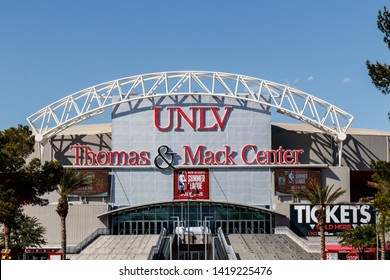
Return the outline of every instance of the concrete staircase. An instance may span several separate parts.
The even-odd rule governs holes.
[[[227,238],[238,256],[238,259],[247,260],[306,260],[317,259],[316,255],[307,252],[298,244],[284,234],[229,234]]]
[[[82,251],[78,254],[68,254],[67,257],[72,260],[146,260],[151,249],[157,242],[159,235],[104,235],[99,237]]]

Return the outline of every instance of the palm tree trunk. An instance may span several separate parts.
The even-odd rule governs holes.
[[[4,243],[5,249],[9,249],[10,239],[10,228],[8,224],[4,224]]]
[[[324,224],[320,225],[320,260],[324,260],[325,246],[325,234],[324,225],[322,225]]]
[[[325,213],[325,208],[320,206],[320,207],[318,210],[318,224],[320,231],[320,260],[324,260],[325,259],[324,255],[325,251]]]
[[[61,197],[59,198],[57,207],[56,211],[60,217],[61,223],[61,247],[62,259],[66,259],[66,218],[68,214],[69,205],[66,196],[65,197]]]
[[[66,217],[61,216],[61,247],[62,259],[65,260],[66,258],[66,237]]]
[[[379,214],[378,225],[379,223],[379,235],[381,254],[381,260],[385,260],[385,223],[385,217],[381,211]]]
[[[386,254],[385,247],[385,234],[383,230],[380,234],[380,238],[381,254],[381,260],[385,260],[385,252]]]

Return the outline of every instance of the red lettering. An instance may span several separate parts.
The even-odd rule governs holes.
[[[233,158],[233,154],[237,152],[233,150],[232,149],[229,153],[230,147],[227,145],[225,145],[225,165],[233,165],[237,164],[235,163]]]
[[[154,114],[154,125],[158,130],[163,131],[168,131],[174,127],[174,131],[183,131],[182,123],[183,119],[194,131],[213,131],[218,129],[223,130],[225,127],[229,116],[232,110],[232,106],[228,106],[224,107],[225,111],[222,117],[218,114],[219,107],[215,106],[194,106],[188,107],[191,112],[191,116],[188,116],[182,108],[177,106],[167,107],[168,113],[168,117],[167,115],[168,122],[166,126],[161,126],[161,116],[162,108],[157,106],[153,108]],[[207,112],[210,112],[214,122],[210,123],[210,125],[206,125],[206,118]],[[199,116],[197,116],[197,111],[199,111]],[[173,122],[176,121],[175,127]],[[199,118],[197,123],[197,117]]]
[[[204,159],[204,163],[207,165],[214,165],[215,162],[214,157],[214,153],[212,151],[206,150],[204,153],[205,157]]]
[[[154,125],[158,130],[162,131],[166,131],[171,129],[172,125],[173,112],[173,108],[168,107],[167,110],[169,111],[168,116],[169,116],[168,118],[169,122],[167,126],[163,127],[160,124],[160,116],[159,112],[161,108],[162,111],[161,107],[155,107],[153,108],[154,112]]]
[[[292,161],[288,160],[291,159],[295,158],[294,155],[293,151],[288,149],[288,151],[287,149],[283,155],[283,163],[288,164],[293,164],[294,162],[294,160],[290,160]]]
[[[112,166],[129,165],[150,165],[150,157],[148,152],[142,151],[139,153],[135,151],[131,151],[127,153],[123,151],[100,151],[96,153],[88,150],[88,146],[71,146],[69,150],[75,150],[75,161],[74,166],[78,166],[83,165],[87,166],[92,165],[97,165],[101,166],[108,165]]]
[[[146,151],[141,151],[140,154],[140,158],[139,165],[149,165],[150,163],[149,159],[150,157],[148,152]]]
[[[190,107],[192,120],[190,119],[180,107],[176,107],[177,117],[177,121],[175,131],[179,131],[183,130],[181,126],[181,119],[184,118],[188,125],[194,130],[196,129],[195,126],[195,109]]]
[[[89,157],[91,157],[91,163],[90,163],[91,165],[95,165],[96,164],[95,157],[96,159],[96,154],[92,151],[88,151],[88,148],[86,148],[84,152],[85,152],[84,155],[84,165],[89,165],[89,161]]]
[[[129,165],[134,166],[139,164],[139,156],[137,152],[133,151],[131,151],[130,153],[129,151],[129,156],[128,163]]]
[[[278,165],[285,164],[299,164],[298,155],[304,152],[303,150],[284,150],[281,145],[278,150],[261,150],[257,151],[257,146],[249,144],[242,148],[241,153],[241,157],[242,161],[246,164],[254,164],[256,163],[261,165],[280,164]],[[252,152],[256,154],[253,160],[248,159],[248,155]]]
[[[109,160],[109,156],[107,152],[105,151],[99,151],[96,156],[96,161],[98,165],[105,165],[107,164]],[[103,162],[102,163],[102,158],[104,158]]]
[[[217,152],[216,150],[215,157],[215,163],[218,165],[223,165],[224,161],[222,159],[222,161],[219,159],[223,158],[224,154],[224,151],[220,150],[218,150]]]
[[[226,150],[221,150],[214,152],[210,150],[205,149],[205,146],[199,145],[194,155],[189,146],[183,146],[184,150],[184,165],[191,163],[195,165],[215,165],[213,164],[222,165],[235,165],[234,156],[236,152],[235,150],[230,150],[230,147],[227,145],[224,146]]]
[[[227,118],[230,113],[232,109],[232,107],[230,106],[226,106],[225,108],[225,112],[223,117],[222,120],[221,120],[219,115],[217,111],[217,107],[212,107],[210,108],[218,125],[221,130],[223,130],[226,124]]]
[[[207,127],[205,123],[206,122],[205,118],[206,110],[210,109],[211,108],[199,107],[199,120],[200,118],[198,129],[200,131],[211,131],[216,130],[217,126],[217,123],[215,123],[211,126]]]
[[[203,160],[203,150],[204,146],[203,145],[199,145],[195,153],[195,155],[192,154],[191,149],[190,147],[185,145],[184,147],[183,145],[184,151],[184,160],[183,165],[187,165],[190,163],[186,160],[189,159],[193,165],[196,164],[198,164],[198,165],[202,164]],[[196,163],[194,159],[198,158],[198,162]]]
[[[79,166],[80,164],[80,156],[81,156],[79,152],[80,149],[85,149],[83,148],[87,149],[87,147],[85,146],[77,146],[77,145],[75,146],[74,145],[70,146],[70,148],[71,152],[74,148],[75,150],[75,161],[74,165]]]
[[[294,154],[294,164],[300,164],[299,160],[298,158],[299,154],[303,154],[304,152],[304,150],[300,149],[298,150],[293,150]]]
[[[256,157],[257,163],[262,165],[265,164],[269,164],[269,160],[268,159],[269,155],[268,155],[267,151],[261,150],[256,154]],[[262,160],[263,159],[265,160]]]
[[[241,155],[242,161],[246,164],[253,164],[255,163],[255,159],[254,159],[251,161],[250,162],[247,158],[248,154],[252,149],[255,153],[256,151],[256,146],[251,144],[247,144],[249,145],[244,146],[241,151]]]
[[[113,151],[111,152],[110,153],[110,159],[109,164],[112,165],[122,165],[122,161],[126,166],[127,162],[127,152],[123,151]],[[114,156],[116,159],[116,164],[114,161]],[[122,159],[124,160],[121,160]]]

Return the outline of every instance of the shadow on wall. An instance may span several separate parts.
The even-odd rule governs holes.
[[[73,165],[75,161],[75,154],[74,150],[70,150],[70,146],[77,145],[88,146],[90,150],[95,152],[103,150],[106,151],[111,151],[111,142],[112,138],[110,134],[97,134],[95,135],[64,135],[56,136],[51,139],[51,145],[53,152],[54,159],[58,161],[63,165]]]
[[[300,156],[300,162],[306,164],[327,164],[333,166],[338,166],[338,146],[336,141],[329,135],[322,133],[315,133],[296,131],[287,130],[283,128],[272,125],[272,148],[277,150],[281,145],[285,149],[304,149],[305,153]],[[349,167],[352,170],[369,170],[371,161],[378,161],[383,155],[378,154],[380,149],[376,148],[375,150],[369,145],[373,137],[380,137],[378,136],[358,136],[348,135],[343,144],[342,164]]]

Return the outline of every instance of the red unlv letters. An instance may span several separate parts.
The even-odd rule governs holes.
[[[162,107],[154,107],[154,125],[158,130],[163,131],[167,131],[173,129],[176,131],[183,131],[183,119],[193,130],[202,131],[214,131],[219,129],[223,130],[226,124],[229,115],[232,109],[232,106],[225,106],[225,112],[221,119],[221,117],[218,112],[219,106],[196,106],[188,107],[191,113],[189,117],[181,107],[175,106],[167,107],[168,115],[167,119],[168,123],[164,126],[161,124],[160,111],[162,111]],[[213,123],[206,124],[206,114],[212,112]]]

